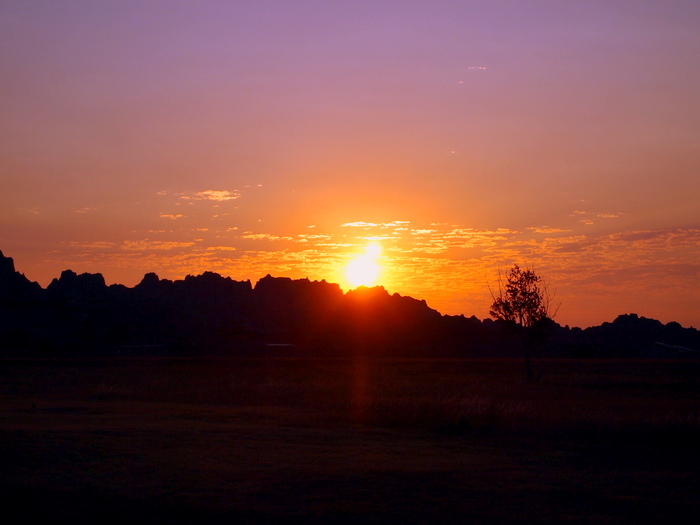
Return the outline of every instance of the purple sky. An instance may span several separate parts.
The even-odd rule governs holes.
[[[65,269],[103,273],[107,281],[135,285],[148,270],[173,279],[211,269],[235,279],[258,279],[266,274],[344,282],[344,268],[372,242],[381,245],[379,284],[394,292],[421,298],[443,313],[487,316],[490,298],[486,284],[514,262],[535,267],[548,278],[562,304],[557,321],[587,327],[629,312],[700,327],[700,3],[696,1],[298,1],[199,1],[60,1],[3,2],[0,13],[0,248],[27,277],[44,285]]]

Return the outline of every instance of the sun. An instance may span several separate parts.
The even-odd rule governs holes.
[[[373,243],[366,247],[365,253],[352,260],[346,267],[346,277],[348,281],[353,287],[368,286],[374,284],[378,277],[380,272],[380,266],[378,262],[378,258],[381,252],[380,245]]]

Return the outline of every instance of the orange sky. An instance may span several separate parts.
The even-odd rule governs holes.
[[[6,3],[0,8],[2,117],[0,121],[0,250],[14,258],[18,270],[45,286],[64,269],[102,273],[108,281],[134,286],[148,270],[170,279],[211,270],[236,279],[255,281],[266,274],[334,281],[346,286],[344,268],[373,241],[381,247],[378,282],[390,291],[419,298],[443,313],[488,316],[488,283],[513,262],[531,266],[544,274],[561,305],[558,322],[588,327],[627,312],[700,327],[700,54],[700,4],[693,1],[586,2],[524,1],[343,2],[119,2],[108,5],[79,1]]]

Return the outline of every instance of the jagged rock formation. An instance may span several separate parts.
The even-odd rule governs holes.
[[[700,342],[698,330],[683,328],[680,324],[673,322],[664,325],[660,321],[639,316],[635,314],[619,315],[612,323],[604,323],[599,326],[588,328],[584,332],[588,356],[595,357],[661,357],[672,358],[685,355],[690,356],[700,357]]]
[[[5,257],[0,250],[0,299],[21,302],[28,301],[30,302],[38,299],[41,289],[38,283],[31,282],[22,274],[15,270],[14,262],[11,257]]]
[[[162,354],[169,355],[280,355],[346,356],[350,355],[448,357],[520,357],[522,339],[503,323],[460,316],[443,316],[422,301],[389,293],[382,287],[363,288],[343,293],[338,284],[267,276],[255,283],[235,281],[211,272],[174,281],[159,278],[155,273],[148,273],[133,289],[120,285],[107,286],[102,275],[65,271],[44,289],[15,270],[13,260],[0,252],[0,356],[37,355],[45,356]],[[632,315],[619,316],[614,322],[584,330],[551,324],[540,355],[554,357],[700,357],[700,334],[696,330]]]

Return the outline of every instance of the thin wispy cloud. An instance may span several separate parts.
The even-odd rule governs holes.
[[[151,251],[174,250],[178,249],[189,248],[193,246],[195,242],[160,241],[144,240],[137,240],[135,241],[123,241],[120,247],[124,250],[131,251]]]
[[[194,199],[195,198],[216,201],[221,202],[235,200],[241,197],[241,192],[237,191],[219,190],[204,190],[206,191],[197,192],[193,194]]]
[[[496,280],[498,272],[515,261],[537,267],[555,284],[565,313],[567,305],[573,310],[577,304],[576,296],[585,293],[619,297],[600,306],[600,315],[616,315],[626,298],[643,293],[650,305],[674,297],[683,297],[700,276],[700,229],[636,230],[603,235],[579,234],[557,228],[527,228],[521,231],[506,229],[481,230],[445,223],[423,224],[391,221],[384,223],[362,223],[326,230],[317,226],[308,233],[293,235],[229,228],[220,230],[192,229],[188,241],[174,240],[175,233],[167,231],[153,232],[158,238],[131,239],[117,242],[95,240],[64,243],[64,248],[80,261],[92,257],[94,264],[110,262],[121,267],[154,270],[166,278],[180,278],[198,271],[215,271],[235,279],[254,281],[266,274],[342,282],[345,266],[371,242],[379,242],[383,249],[378,261],[383,267],[380,283],[390,291],[421,298],[428,297],[430,305],[445,313],[466,313],[486,317],[490,300],[487,284]],[[469,295],[470,307],[465,311],[461,297]]]
[[[581,210],[575,210],[569,216],[575,218],[581,223],[587,225],[591,225],[596,224],[599,220],[603,220],[616,219],[621,217],[624,213],[614,212],[610,212],[602,213],[592,212]]]
[[[202,200],[219,202],[223,202],[237,200],[242,196],[242,192],[239,190],[217,190],[210,189],[196,192],[178,192],[160,191],[156,193],[157,196],[162,197],[170,197],[184,201],[195,200]]]

